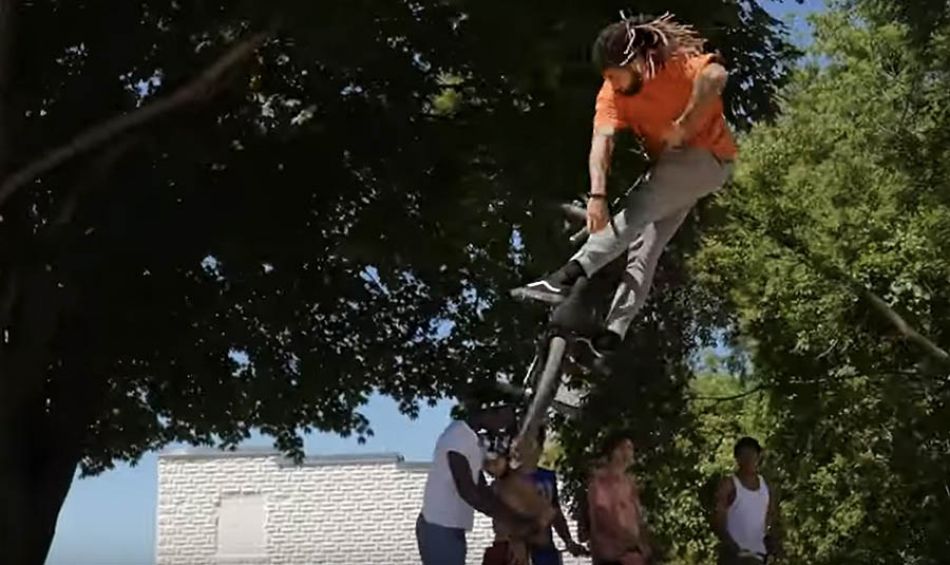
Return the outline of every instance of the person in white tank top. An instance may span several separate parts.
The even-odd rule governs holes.
[[[767,556],[776,555],[778,548],[771,533],[777,514],[777,496],[759,473],[762,448],[754,438],[744,437],[737,442],[734,451],[738,469],[736,473],[723,479],[717,491],[714,524],[715,532],[720,540],[719,565],[752,565],[764,563]]]

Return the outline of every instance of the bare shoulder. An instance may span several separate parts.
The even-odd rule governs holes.
[[[591,499],[595,498],[604,491],[606,486],[605,482],[606,478],[606,474],[602,469],[594,468],[588,475],[586,486],[586,495]]]
[[[731,475],[724,475],[720,480],[717,489],[717,494],[720,496],[733,496],[735,493],[735,485],[733,479]]]

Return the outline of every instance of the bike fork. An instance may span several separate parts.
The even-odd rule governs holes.
[[[519,442],[526,438],[536,436],[542,421],[555,396],[560,381],[562,361],[566,351],[567,341],[563,336],[555,335],[550,340],[544,367],[540,378],[535,389],[531,403],[523,421],[518,436]]]

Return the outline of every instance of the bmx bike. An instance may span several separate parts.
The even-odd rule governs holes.
[[[512,443],[515,448],[527,438],[535,438],[550,409],[570,419],[576,416],[580,410],[578,395],[567,386],[572,375],[589,374],[588,364],[583,361],[579,350],[591,351],[590,340],[602,323],[609,301],[626,265],[626,254],[622,255],[589,278],[583,277],[576,281],[567,298],[553,310],[546,327],[536,345],[535,355],[520,388],[512,387],[527,404],[518,432]],[[585,211],[576,206],[564,205],[561,209],[575,220],[584,220]],[[640,176],[631,188],[611,203],[613,209],[648,177],[647,173]],[[571,243],[577,246],[585,242],[589,232],[584,227],[570,236]],[[636,247],[639,242],[635,240],[630,247]],[[574,323],[565,323],[570,318]]]

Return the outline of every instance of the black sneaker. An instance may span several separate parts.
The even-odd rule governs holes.
[[[616,351],[605,351],[602,356],[594,359],[591,368],[592,373],[603,377],[610,378],[616,373],[617,369],[616,361],[618,356]]]
[[[535,300],[551,304],[560,304],[568,297],[572,285],[561,284],[549,279],[543,279],[528,284],[522,287],[511,290],[511,296],[516,299],[521,300]]]
[[[581,278],[586,276],[582,268],[576,261],[571,261],[545,278],[512,290],[510,295],[517,299],[529,299],[554,304],[560,304],[568,297],[574,284]]]
[[[577,280],[565,299],[552,313],[550,323],[551,330],[572,338],[582,336],[595,336],[602,333],[602,320],[596,305],[591,303],[591,299],[596,297],[590,293],[590,280],[585,277],[581,277]]]

